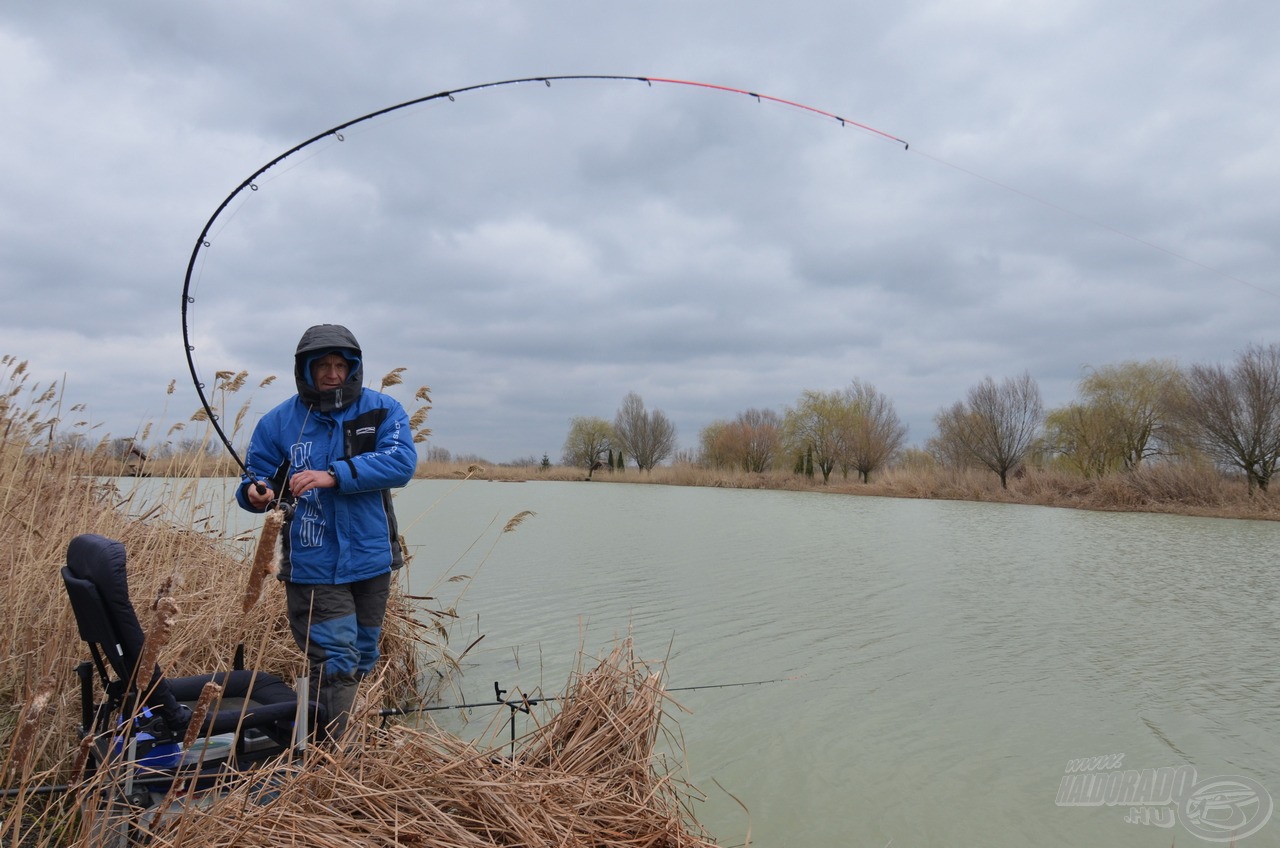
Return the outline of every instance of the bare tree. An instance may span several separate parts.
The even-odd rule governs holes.
[[[640,470],[649,470],[672,455],[676,447],[676,428],[661,410],[646,411],[644,402],[636,392],[629,392],[615,416],[614,431],[618,446],[634,461]]]
[[[614,444],[613,428],[608,421],[598,417],[579,416],[571,419],[570,428],[563,447],[562,462],[569,466],[579,466],[587,469],[589,479],[596,468],[600,467],[606,454],[610,451]]]
[[[448,464],[452,461],[452,455],[450,450],[440,446],[430,445],[425,452],[425,458],[427,462]]]
[[[846,448],[845,462],[857,471],[862,482],[867,484],[871,473],[886,464],[900,449],[906,437],[907,427],[901,422],[890,400],[873,386],[856,379],[844,393],[848,408],[844,418],[850,430],[845,440]]]
[[[740,413],[734,422],[740,432],[742,450],[741,461],[744,470],[753,473],[762,473],[771,467],[781,448],[783,425],[781,416],[774,410],[753,408]]]
[[[1185,389],[1174,404],[1183,436],[1217,462],[1244,470],[1250,491],[1257,487],[1265,492],[1280,460],[1280,343],[1267,346],[1249,345],[1230,369],[1217,365],[1194,365],[1186,372]]]
[[[1007,488],[1007,474],[1021,463],[1035,442],[1043,421],[1043,405],[1038,385],[1027,373],[1015,378],[1007,378],[998,385],[990,376],[968,391],[967,399],[939,413],[935,419],[938,430],[938,440],[950,451],[969,456],[999,476],[1002,488]]]

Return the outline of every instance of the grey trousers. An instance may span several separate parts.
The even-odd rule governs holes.
[[[304,584],[285,582],[290,627],[296,643],[308,655],[309,675],[315,699],[324,711],[328,735],[336,738],[344,732],[355,700],[358,683],[374,666],[380,654],[378,645],[389,594],[391,573],[346,584]]]

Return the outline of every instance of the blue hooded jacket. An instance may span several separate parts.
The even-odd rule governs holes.
[[[408,484],[418,461],[407,414],[397,399],[362,386],[362,351],[350,331],[338,325],[320,325],[305,332],[296,352],[295,375],[299,393],[266,413],[254,429],[245,462],[253,478],[245,476],[236,494],[239,505],[250,511],[259,512],[247,501],[246,490],[253,480],[265,480],[280,498],[295,505],[285,538],[280,577],[301,584],[341,584],[367,579],[403,566],[403,557],[390,489]],[[353,364],[346,383],[338,390],[322,394],[310,381],[310,362],[330,352],[339,352]],[[313,489],[295,501],[287,489],[287,478],[302,470],[329,470],[335,477],[337,488]]]

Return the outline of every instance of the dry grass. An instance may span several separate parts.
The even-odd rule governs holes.
[[[446,845],[450,846],[547,845],[668,848],[713,846],[688,810],[698,795],[664,767],[655,747],[663,728],[665,698],[659,675],[634,660],[628,645],[620,645],[591,671],[574,675],[555,712],[534,706],[541,719],[533,731],[517,741],[514,756],[508,756],[501,724],[481,743],[467,743],[430,725],[378,727],[366,721],[359,737],[340,749],[313,749],[303,763],[280,762],[269,780],[258,778],[229,781],[206,806],[185,806],[157,822],[140,815],[136,820],[153,845],[198,848],[252,844],[262,846]]]
[[[3,572],[0,594],[0,746],[0,763],[7,763],[4,790],[66,781],[78,755],[79,689],[74,669],[89,653],[80,638],[59,574],[70,538],[81,533],[97,533],[123,541],[129,556],[130,589],[141,623],[151,631],[149,646],[168,673],[177,675],[230,669],[237,644],[246,645],[246,664],[292,679],[303,673],[304,659],[288,633],[282,591],[266,591],[264,600],[247,613],[242,612],[248,567],[243,554],[228,546],[191,479],[172,481],[160,506],[143,507],[100,478],[102,446],[50,450],[48,437],[61,426],[61,402],[50,389],[27,385],[25,364],[6,356],[0,362],[0,568]],[[397,704],[421,699],[424,648],[439,644],[440,629],[396,592],[389,607],[383,644],[386,698]],[[7,801],[0,818],[0,844],[11,844],[9,834],[31,811],[31,798]],[[15,750],[16,735],[21,737],[22,750]]]
[[[101,444],[88,449],[48,449],[62,416],[57,393],[26,386],[25,365],[7,357],[0,361],[0,568],[6,569],[0,596],[0,763],[5,799],[0,806],[0,846],[102,845],[120,821],[155,845],[506,845],[709,846],[687,808],[694,793],[669,774],[654,751],[665,704],[659,680],[620,649],[593,671],[574,680],[558,713],[536,715],[538,723],[511,760],[428,727],[381,726],[378,708],[430,702],[425,680],[444,686],[458,663],[446,647],[451,610],[425,611],[412,606],[416,599],[392,591],[377,674],[362,686],[358,720],[343,747],[311,748],[304,760],[280,759],[273,771],[231,780],[199,805],[175,790],[156,806],[139,813],[120,805],[119,774],[107,767],[82,783],[90,739],[79,740],[79,689],[74,667],[86,657],[59,574],[70,538],[89,531],[123,541],[129,556],[130,589],[143,626],[149,630],[146,648],[170,675],[228,670],[238,643],[246,647],[246,665],[292,679],[304,674],[304,659],[288,633],[282,590],[258,592],[271,563],[228,546],[215,511],[204,502],[196,480],[205,457],[164,484],[164,495],[155,507],[137,503],[99,475],[112,472]],[[508,533],[529,516],[522,512],[503,528]],[[39,792],[65,782],[71,791]]]

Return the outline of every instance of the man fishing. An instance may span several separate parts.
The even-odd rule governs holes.
[[[235,496],[242,507],[256,513],[280,504],[288,517],[280,535],[282,550],[279,578],[285,583],[289,623],[296,642],[309,658],[312,690],[327,716],[329,736],[337,738],[344,732],[360,680],[371,671],[379,656],[379,642],[392,575],[404,562],[390,489],[406,485],[412,478],[418,457],[405,410],[396,399],[363,386],[362,350],[353,334],[342,325],[322,324],[307,329],[296,347],[294,372],[298,393],[268,412],[254,429],[247,454],[246,472]]]

